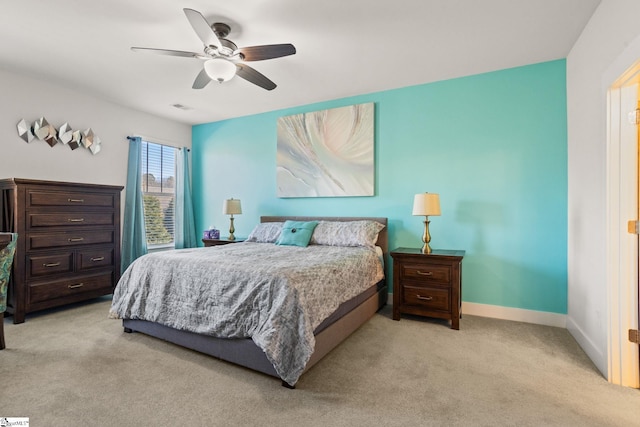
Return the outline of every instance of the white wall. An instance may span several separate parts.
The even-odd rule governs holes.
[[[568,141],[568,310],[567,327],[603,374],[608,377],[607,347],[608,343],[607,309],[606,218],[606,97],[607,89],[612,82],[609,69],[624,54],[626,49],[640,34],[640,0],[603,0],[567,57]]]
[[[128,151],[126,136],[136,134],[171,142],[179,146],[191,147],[191,126],[178,123],[129,109],[86,95],[82,92],[26,77],[0,69],[0,178],[13,177],[61,181],[115,185],[125,186]],[[102,141],[102,151],[95,155],[83,147],[73,150],[59,143],[53,147],[36,139],[28,144],[18,137],[16,126],[21,119],[31,122],[42,116],[57,128],[66,121],[75,129],[92,128]]]

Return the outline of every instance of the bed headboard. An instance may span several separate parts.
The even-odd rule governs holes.
[[[365,220],[376,221],[386,226],[378,235],[378,239],[376,244],[382,248],[384,254],[387,255],[389,250],[388,245],[388,229],[387,231],[388,219],[385,217],[330,217],[308,216],[260,216],[260,223],[269,222],[283,222],[287,220],[298,221],[318,221],[322,220],[327,221],[343,221],[345,222],[350,221]]]

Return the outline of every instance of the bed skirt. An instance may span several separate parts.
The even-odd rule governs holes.
[[[227,361],[279,378],[273,366],[264,353],[250,338],[236,339],[219,338],[176,329],[144,320],[124,319],[123,326],[126,332],[139,332]],[[362,301],[349,311],[329,325],[322,324],[315,336],[316,342],[314,351],[305,368],[304,373],[313,366],[341,342],[368,320],[381,308],[387,303],[388,291],[383,279],[377,287],[373,294]],[[337,311],[344,310],[341,305]]]

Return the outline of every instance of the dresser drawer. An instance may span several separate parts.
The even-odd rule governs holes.
[[[406,263],[402,265],[402,275],[403,279],[407,279],[424,283],[437,283],[447,285],[451,282],[451,267],[446,265],[411,263]]]
[[[60,206],[107,207],[114,208],[115,195],[107,193],[104,194],[100,193],[65,191],[51,191],[35,189],[30,189],[27,195],[27,207]]]
[[[87,251],[83,250],[78,252],[78,271],[90,270],[96,268],[104,267],[113,265],[113,256],[114,254],[113,249],[103,249],[99,250],[93,250]]]
[[[39,249],[74,246],[79,245],[99,244],[114,243],[114,231],[79,231],[75,232],[50,234],[33,234],[28,236],[28,250],[35,249]]]
[[[110,225],[114,224],[114,212],[97,213],[75,212],[67,213],[30,213],[28,216],[28,223],[30,228],[47,227],[70,227],[85,226]]]
[[[30,255],[27,257],[29,277],[38,277],[60,273],[67,273],[73,271],[73,252],[64,252],[59,254],[39,256],[34,256]]]
[[[84,293],[102,289],[108,291],[113,285],[113,277],[111,273],[101,275],[86,277],[73,278],[57,281],[38,284],[31,284],[29,287],[29,303],[36,303],[56,298],[62,298],[71,295]]]
[[[403,288],[403,304],[415,306],[419,306],[434,310],[450,311],[450,293],[449,289],[405,286]]]

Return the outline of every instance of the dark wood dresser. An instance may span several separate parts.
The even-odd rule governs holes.
[[[120,275],[120,195],[123,187],[33,180],[12,178],[0,180],[0,231],[18,233],[18,242],[9,289],[7,311],[14,315],[14,323],[23,323],[27,313],[105,295],[112,293]]]
[[[461,299],[461,264],[465,252],[460,250],[435,250],[430,254],[423,254],[420,248],[397,248],[390,253],[393,259],[393,319],[399,321],[402,313],[447,319],[451,321],[451,328],[458,330],[459,326]]]

